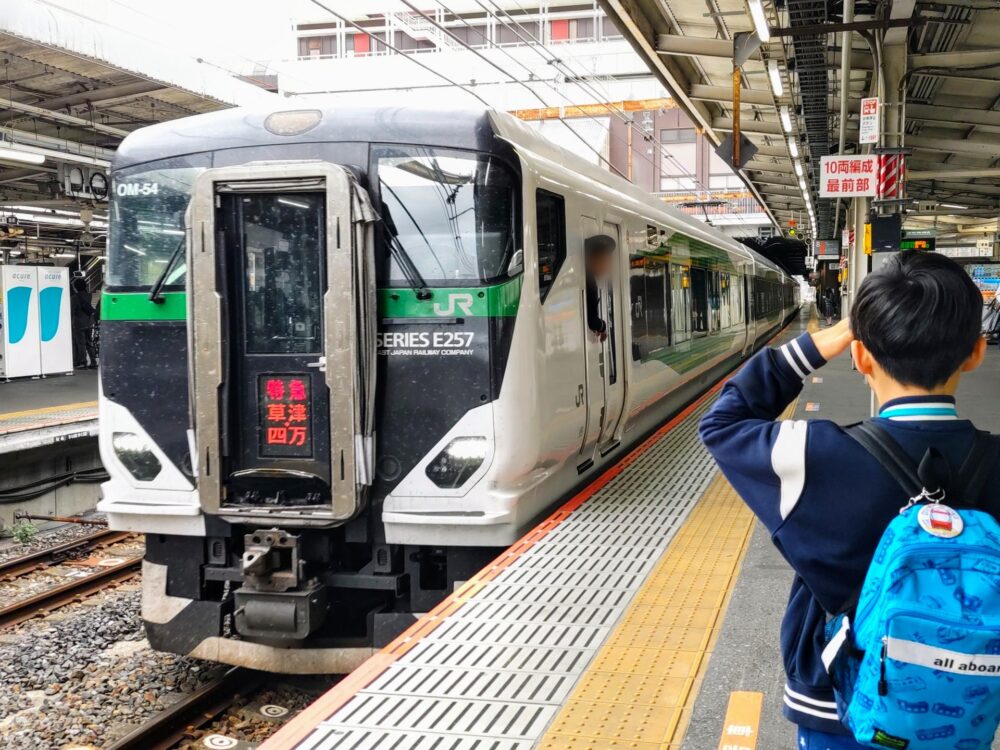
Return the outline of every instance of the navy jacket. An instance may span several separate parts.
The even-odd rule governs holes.
[[[775,545],[796,573],[779,637],[787,680],[784,698],[785,715],[798,725],[833,733],[847,733],[838,719],[830,682],[820,659],[827,612],[836,612],[860,587],[882,533],[907,500],[902,489],[868,453],[836,423],[827,420],[775,421],[801,391],[804,378],[825,363],[807,333],[780,348],[761,350],[729,381],[699,427],[702,439],[732,485],[770,532]],[[954,399],[947,397],[914,397],[894,400],[884,404],[877,419],[918,463],[931,444],[941,450],[956,473],[972,447],[976,429],[970,421],[958,419]],[[989,481],[985,508],[1000,517],[1000,467],[995,468]]]

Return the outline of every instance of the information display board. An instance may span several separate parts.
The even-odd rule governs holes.
[[[260,423],[260,456],[275,458],[311,458],[313,453],[312,444],[310,379],[308,375],[285,374],[265,374],[259,376],[258,383]]]

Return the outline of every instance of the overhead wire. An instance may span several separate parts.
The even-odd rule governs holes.
[[[616,114],[628,125],[632,126],[632,119],[625,110],[614,106],[609,92],[599,90],[587,81],[587,78],[596,78],[595,72],[584,69],[583,76],[553,54],[544,43],[519,21],[515,19],[506,9],[502,8],[493,0],[487,0],[494,8],[496,12],[488,10],[480,0],[476,0],[477,5],[489,15],[505,25],[514,24],[529,37],[530,41],[520,34],[516,29],[511,29],[525,45],[541,57],[544,61],[572,79],[571,83],[577,86],[596,99],[600,106],[604,106],[610,112]],[[643,137],[654,142],[664,156],[675,164],[685,177],[690,177],[705,193],[711,190],[682,164],[669,151],[655,136],[642,132]],[[527,12],[521,4],[514,0],[514,4],[527,16]],[[503,13],[509,23],[504,22],[497,13]]]
[[[477,0],[477,4],[485,13],[512,31],[518,39],[561,73],[573,84],[585,91],[610,113],[620,117],[630,129],[635,127],[633,119],[622,109],[614,107],[608,100],[610,96],[585,83],[585,78],[589,71],[582,76],[553,55],[545,55],[540,50],[549,51],[545,45],[504,9],[491,2],[497,12],[492,11]],[[551,106],[528,84],[508,72],[406,0],[402,0],[404,4],[443,33],[518,85],[526,89],[547,109]],[[402,50],[391,43],[380,38],[377,43],[400,55],[454,87],[467,93],[489,109],[494,106],[476,92]],[[655,136],[642,130],[640,134],[644,140],[652,142],[668,160],[675,164],[683,176],[691,180],[702,192],[712,192],[709,188],[673,156]],[[610,169],[627,179],[626,175],[598,151],[577,131],[571,127],[564,117],[559,117],[560,122]],[[370,33],[364,27],[318,0],[309,1],[329,13],[346,25],[364,34]],[[496,44],[480,33],[488,44],[502,51],[531,73],[530,69]],[[550,87],[566,100],[571,101],[548,80],[540,77],[539,82]],[[441,7],[471,28],[467,21],[446,7],[443,2],[437,2]],[[737,214],[737,221],[741,224],[749,223],[747,219]],[[583,114],[594,122],[600,122],[590,114]],[[521,29],[530,39],[525,38],[512,24]],[[497,13],[502,13],[509,19],[505,22]],[[643,155],[643,159],[655,166],[654,162]]]
[[[475,26],[471,24],[463,17],[453,11],[442,1],[438,0],[438,5],[457,18],[471,31],[475,33],[486,42],[487,46],[492,47],[533,76],[535,75],[535,71],[495,42],[490,40],[488,36]],[[539,77],[537,81],[547,86],[573,107],[577,107],[578,103],[574,101],[549,80]],[[605,124],[581,109],[581,114],[599,125],[603,128]],[[609,131],[609,136],[613,137],[621,143],[628,143],[619,136],[615,136]],[[643,159],[655,167],[654,160],[643,155]],[[635,127],[630,118],[624,118],[627,126]],[[565,122],[565,118],[559,116],[560,121]],[[608,106],[602,102],[602,106]],[[649,137],[647,133],[643,137]]]
[[[402,3],[440,31],[456,41],[462,46],[515,83],[526,89],[545,107],[551,106],[533,88],[494,62],[432,18],[412,4],[409,0],[401,0]],[[579,140],[611,169],[623,177],[627,177],[590,143],[563,118],[559,118],[560,122]]]
[[[618,115],[628,127],[634,128],[634,121],[625,110],[614,106],[609,92],[599,90],[593,85],[587,82],[587,78],[596,78],[596,73],[585,68],[583,76],[553,54],[546,45],[508,11],[500,7],[495,0],[486,0],[495,10],[488,9],[481,0],[475,0],[476,4],[489,16],[511,29],[518,38],[548,64],[560,71],[572,83],[582,89],[610,112]],[[645,139],[653,142],[660,152],[661,156],[665,157],[679,169],[683,176],[689,178],[702,192],[711,193],[712,189],[708,187],[683,165],[656,136],[640,130],[640,135]],[[514,4],[525,16],[528,12],[517,0],[513,0]],[[748,225],[749,220],[736,213],[737,222]],[[523,31],[531,40],[526,39],[517,29]],[[498,13],[503,13],[507,20],[502,19]],[[442,1],[437,2],[444,7]]]

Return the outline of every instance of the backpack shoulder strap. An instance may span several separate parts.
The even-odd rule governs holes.
[[[923,483],[919,480],[918,466],[886,430],[870,421],[866,421],[847,427],[846,432],[866,449],[900,485],[910,498],[919,496],[923,489]]]
[[[959,472],[959,485],[965,493],[964,501],[973,507],[977,507],[984,499],[982,495],[985,485],[1000,459],[1000,436],[995,436],[987,432],[977,431],[976,439]]]

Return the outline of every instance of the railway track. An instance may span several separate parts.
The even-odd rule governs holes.
[[[264,673],[237,667],[228,670],[221,676],[181,699],[127,735],[109,745],[105,750],[169,750],[184,740],[196,739],[196,731],[219,717],[240,700],[251,695],[261,687],[268,675]]]
[[[103,529],[74,540],[32,553],[0,562],[0,581],[9,581],[43,568],[58,564],[91,551],[103,548],[128,539],[133,535],[129,532],[117,531]]]
[[[138,575],[141,569],[142,554],[103,566],[96,566],[96,570],[84,576],[73,579],[0,608],[0,631],[34,618],[44,616],[62,607],[79,601],[105,589],[116,586]],[[113,544],[128,540],[134,535],[126,532],[103,530],[93,534],[44,550],[0,563],[0,580],[7,581],[18,579],[32,572],[64,562],[85,552],[107,547]]]

